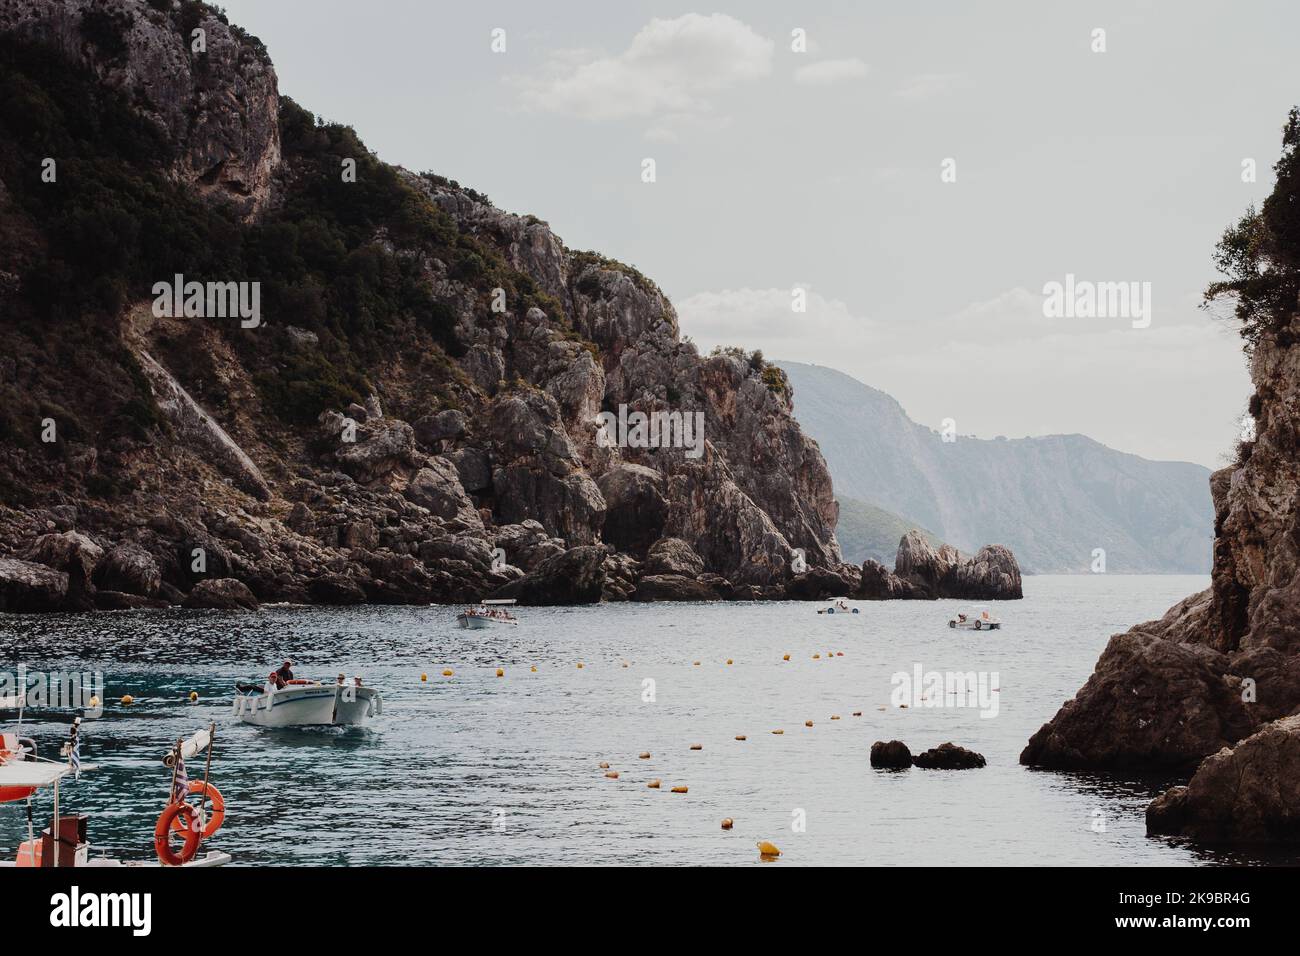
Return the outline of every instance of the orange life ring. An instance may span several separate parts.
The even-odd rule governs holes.
[[[192,860],[197,852],[201,836],[197,821],[197,813],[193,807],[181,801],[169,804],[160,816],[155,827],[154,843],[156,855],[161,863],[166,866],[180,866]],[[172,848],[170,842],[173,821],[182,823],[184,841],[179,855]],[[184,817],[183,823],[179,818]]]
[[[211,804],[211,813],[202,831],[202,837],[206,839],[214,835],[223,824],[225,807],[223,798],[219,790],[212,784],[195,779],[189,781],[187,790],[188,794],[201,794],[205,792],[207,797]],[[177,832],[181,832],[187,828],[187,823],[176,817],[172,823],[172,829]]]
[[[313,685],[317,683],[317,681],[309,679],[302,679],[296,678],[285,681],[285,685]]]

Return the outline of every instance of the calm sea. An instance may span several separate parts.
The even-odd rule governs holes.
[[[82,759],[101,766],[63,790],[64,811],[89,813],[93,852],[146,860],[170,779],[159,758],[169,744],[214,720],[218,726],[213,778],[227,802],[227,822],[211,846],[231,852],[236,864],[754,864],[760,838],[781,847],[780,865],[1195,864],[1217,862],[1296,862],[1205,850],[1144,834],[1144,806],[1169,780],[1032,771],[1016,763],[1025,741],[1085,681],[1109,635],[1156,616],[1209,581],[1199,577],[1084,575],[1028,577],[1023,601],[994,605],[1004,629],[979,633],[946,627],[958,602],[860,603],[860,614],[817,615],[818,603],[604,605],[584,608],[518,609],[519,628],[468,632],[456,628],[454,607],[272,608],[250,613],[166,612],[0,618],[0,669],[103,671],[109,703],[102,718],[85,724]],[[359,675],[384,693],[385,710],[369,730],[272,730],[242,726],[230,716],[234,681],[261,678],[288,656],[301,676]],[[871,770],[867,751],[876,739],[902,739],[914,753],[950,740],[986,755],[987,768],[964,772]],[[895,674],[913,674],[920,671],[973,673],[987,694],[971,706],[931,706],[941,694],[897,707]],[[49,755],[66,736],[67,714],[30,714],[25,728]],[[22,804],[0,804],[0,853],[9,859],[26,829]],[[602,760],[621,776],[606,778]]]

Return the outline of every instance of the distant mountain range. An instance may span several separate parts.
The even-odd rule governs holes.
[[[1207,467],[1185,462],[1156,462],[1114,450],[1080,434],[991,440],[960,436],[946,443],[937,431],[912,421],[896,399],[843,373],[825,367],[781,361],[794,390],[794,416],[822,448],[842,508],[838,536],[847,561],[870,555],[891,566],[893,553],[887,542],[898,528],[917,527],[969,553],[990,542],[1010,546],[1025,571],[1035,573],[1087,572],[1092,568],[1094,548],[1105,549],[1106,570],[1116,573],[1209,573],[1214,522]]]

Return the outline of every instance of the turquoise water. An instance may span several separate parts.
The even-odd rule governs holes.
[[[0,669],[104,671],[109,703],[102,718],[85,724],[83,759],[101,766],[64,790],[64,810],[89,813],[91,846],[118,857],[146,859],[170,778],[159,759],[169,744],[214,720],[218,726],[213,778],[227,800],[227,823],[210,845],[231,853],[236,864],[749,864],[758,862],[755,840],[771,840],[784,851],[776,865],[839,864],[1162,864],[1252,861],[1145,836],[1143,810],[1167,781],[1033,771],[1016,763],[1025,741],[1085,681],[1109,635],[1156,616],[1209,581],[1198,577],[1029,577],[1024,601],[994,606],[1006,625],[996,632],[951,631],[945,624],[958,602],[860,604],[860,615],[818,615],[814,604],[613,605],[519,610],[520,628],[463,632],[446,607],[269,608],[259,612],[165,612],[0,618]],[[230,710],[234,681],[263,675],[287,656],[301,676],[361,675],[385,694],[385,712],[366,730],[264,730],[235,723]],[[979,707],[891,707],[892,675],[922,670],[974,672],[996,700],[996,716],[983,717]],[[968,772],[874,772],[866,761],[871,742],[897,737],[917,752],[950,740],[985,754],[988,767]],[[26,728],[50,754],[66,735],[66,713],[30,714]],[[0,853],[9,859],[26,829],[22,804],[0,804]],[[621,774],[607,779],[602,760]]]

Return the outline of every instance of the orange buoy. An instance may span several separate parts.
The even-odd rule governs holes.
[[[821,654],[815,653],[812,657],[812,659],[816,660],[820,659]]]
[[[600,769],[609,769],[610,765],[607,761],[603,761],[598,764]]]
[[[702,750],[702,744],[690,744],[690,750],[695,751]]]
[[[728,658],[726,662],[727,665],[732,665],[733,663],[733,659]]]
[[[814,722],[811,720],[806,720],[805,723],[805,727],[806,727],[810,728],[814,726]]]
[[[697,660],[693,662],[693,666],[700,666],[701,662]]]
[[[642,752],[637,756],[641,759],[650,759],[651,755],[650,752]]]
[[[829,718],[832,720],[840,720],[840,716],[838,715],[833,715]]]
[[[756,844],[761,856],[774,858],[781,855],[781,851],[775,845],[768,841],[758,841]]]
[[[679,786],[671,788],[671,792],[674,793],[686,794],[688,791],[688,787],[684,786]]]
[[[661,781],[658,779],[654,779],[649,781],[646,786],[653,789],[659,789],[661,786]]]
[[[193,807],[183,801],[179,801],[168,805],[158,819],[155,827],[154,844],[156,854],[160,862],[166,866],[180,866],[191,861],[197,852],[201,836],[200,828],[197,824],[197,814]],[[180,824],[179,832],[183,833],[184,839],[179,853],[171,847],[171,838],[174,822]]]
[[[498,678],[504,677],[505,671],[501,668],[497,668],[495,673]]]
[[[605,777],[612,779],[618,779],[620,775],[618,771],[610,771],[606,772]]]
[[[783,656],[783,661],[790,661],[791,657],[788,653]]]
[[[852,716],[856,717],[860,717],[862,716],[862,712],[861,711],[857,711],[852,713]]]
[[[747,735],[736,735],[734,739],[737,741],[743,741],[747,740]]]
[[[453,676],[453,670],[449,668],[443,670],[442,673],[443,676],[448,677]]]
[[[734,822],[732,818],[724,818],[721,822],[721,829],[726,830],[732,829]]]
[[[578,670],[579,669],[583,669],[584,665],[582,662],[578,662],[576,666]]]
[[[209,838],[215,834],[223,824],[225,807],[223,797],[215,785],[197,779],[189,780],[187,788],[188,794],[205,794],[207,799],[211,803],[212,813],[202,830],[203,839]],[[178,817],[172,820],[172,829],[181,833],[186,824]]]
[[[421,673],[420,678],[421,682],[427,682],[428,678],[428,677],[427,673]]]
[[[781,735],[784,733],[783,729],[776,729],[772,731],[772,734],[777,735]]]

